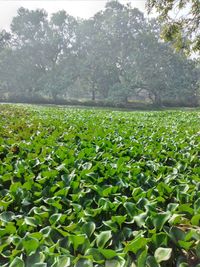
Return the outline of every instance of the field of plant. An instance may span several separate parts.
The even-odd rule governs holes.
[[[165,267],[185,267],[200,266],[200,116],[200,111],[123,112],[117,111],[13,105],[0,105],[0,267],[43,267],[47,266],[56,267]]]

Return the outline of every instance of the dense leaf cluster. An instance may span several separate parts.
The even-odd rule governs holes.
[[[154,19],[147,19],[142,12],[128,5],[123,5],[115,1],[107,2],[106,8],[87,20],[76,19],[62,11],[53,14],[49,17],[45,10],[29,10],[21,7],[12,21],[9,34],[3,30],[0,34],[0,85],[1,97],[17,101],[21,100],[38,101],[42,99],[50,99],[56,102],[59,99],[98,100],[104,102],[125,103],[134,100],[153,103],[157,105],[181,105],[194,106],[198,104],[199,88],[199,71],[196,67],[195,60],[188,59],[180,53],[175,53],[171,47],[170,43],[164,43],[160,37],[160,24]]]
[[[124,267],[189,266],[200,266],[200,230],[199,226],[200,212],[199,173],[200,141],[199,112],[195,111],[133,112],[102,111],[78,109],[50,108],[27,106],[2,105],[0,111],[0,261],[1,266],[20,267],[24,266],[31,267],[41,266],[64,267],[70,266],[83,267]]]
[[[169,41],[173,41],[176,49],[181,50],[181,49],[191,55],[193,52],[198,58],[200,55],[200,4],[199,0],[167,0],[163,1],[155,0],[148,0],[147,5],[150,13],[154,8],[159,13],[161,21],[164,21],[164,25],[163,29],[162,34],[165,40]]]

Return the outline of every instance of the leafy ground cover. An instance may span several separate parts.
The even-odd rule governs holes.
[[[200,139],[200,111],[124,112],[9,105],[0,105],[0,266],[23,267],[21,266],[40,267],[46,266],[59,267],[73,266],[78,267],[137,267],[173,266],[182,267],[200,266]]]

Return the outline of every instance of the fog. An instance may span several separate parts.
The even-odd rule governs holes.
[[[44,9],[50,14],[60,10],[65,10],[69,14],[75,17],[88,18],[92,16],[97,12],[102,9],[103,9],[107,1],[103,0],[91,1],[84,0],[80,0],[70,1],[71,0],[63,1],[36,1],[38,0],[32,1],[9,1],[2,0],[4,1],[0,1],[0,29],[6,29],[8,30],[13,17],[16,16],[18,8],[22,7],[30,9],[38,9],[36,8]],[[145,12],[145,0],[137,0],[127,1],[122,0],[121,3],[125,4],[131,2],[132,6],[137,8],[144,12]]]
[[[155,17],[147,16],[144,10],[144,2],[133,1],[130,5],[125,1],[118,2],[114,1],[95,1],[95,5],[90,1],[58,2],[48,1],[17,2],[0,3],[2,8],[4,4],[4,14],[1,18],[1,25],[4,25],[6,30],[2,30],[0,34],[0,97],[2,101],[41,103],[52,103],[115,106],[153,105],[160,106],[197,106],[199,99],[199,68],[196,60],[186,56],[183,51],[175,52],[172,42],[164,42],[160,37],[162,30],[160,23]],[[8,27],[9,19],[13,23]],[[18,8],[19,4],[24,7]]]

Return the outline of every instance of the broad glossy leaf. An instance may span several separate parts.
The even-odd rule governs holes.
[[[9,266],[12,267],[25,267],[24,261],[19,257],[18,257],[14,258],[14,259]]]
[[[135,216],[137,214],[137,210],[138,210],[135,204],[130,202],[126,202],[125,204],[124,202],[124,207],[125,207],[128,213],[131,217]]]
[[[161,231],[164,225],[169,219],[171,215],[169,214],[171,213],[159,213],[153,216],[153,224],[156,229],[156,230]]]
[[[36,227],[37,225],[37,220],[33,217],[25,217],[25,219],[24,220],[27,225],[30,225]]]
[[[160,265],[155,258],[156,257],[150,256],[147,257],[146,265],[147,263],[147,267],[153,267],[151,266],[156,267],[160,267]]]
[[[29,255],[35,252],[39,246],[39,241],[36,239],[32,237],[29,237],[27,234],[26,236],[22,241],[23,246],[27,254]]]
[[[99,249],[94,248],[90,248],[87,250],[86,251],[85,255],[88,256],[93,256],[91,257],[95,260],[93,261],[100,262],[104,259],[104,258],[100,252]]]
[[[172,250],[171,248],[166,248],[160,247],[158,248],[157,248],[154,254],[155,258],[156,259],[158,263],[169,260],[171,258]]]
[[[194,225],[199,226],[200,224],[200,214],[196,214],[198,215],[194,215],[191,220],[191,223]]]
[[[126,252],[130,251],[136,254],[138,251],[139,250],[144,247],[145,247],[148,241],[146,238],[142,237],[139,237],[135,238],[135,239],[131,241],[126,244],[125,249],[124,251]]]
[[[104,249],[100,248],[98,249],[101,254],[107,259],[111,259],[115,257],[116,255],[117,257],[117,255],[116,251],[115,251],[111,249]]]
[[[134,220],[139,227],[144,227],[145,225],[145,221],[147,217],[147,212],[143,212],[145,213],[142,213],[136,216],[134,216]]]
[[[79,259],[77,263],[76,263],[74,267],[93,267],[93,264],[91,260],[89,259]]]
[[[9,222],[13,220],[15,216],[16,215],[12,212],[8,211],[5,211],[1,213],[0,216],[0,220],[1,220],[5,222]]]
[[[95,230],[96,227],[94,222],[86,222],[88,223],[84,223],[84,226],[83,224],[82,229],[83,233],[84,233],[89,237],[92,235]]]
[[[124,223],[126,219],[126,215],[124,216],[112,216],[111,219],[112,221],[118,223],[121,228],[122,223]]]
[[[78,247],[78,246],[84,244],[84,243],[86,240],[86,236],[83,234],[79,235],[71,235],[70,234],[69,239],[72,243],[75,251]]]
[[[105,248],[106,243],[112,238],[112,234],[111,231],[102,231],[98,236],[97,234],[96,241],[97,247],[103,248],[104,246]]]
[[[120,262],[116,260],[107,260],[105,263],[105,267],[121,267]]]
[[[70,266],[70,257],[64,256],[59,256],[56,260],[56,261],[52,267],[66,267]]]

